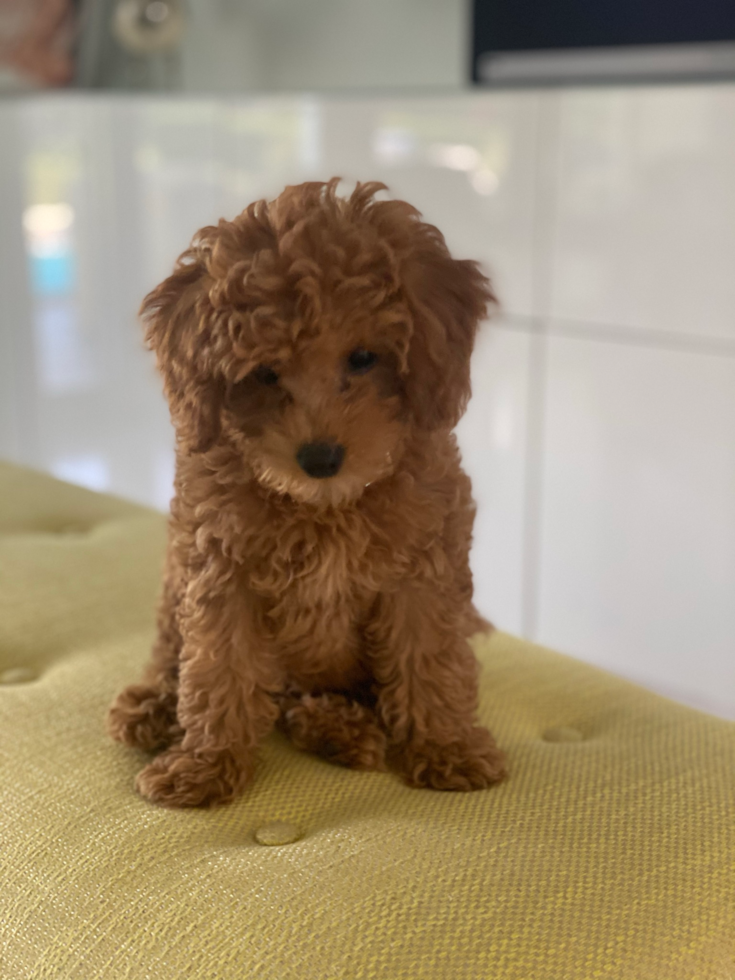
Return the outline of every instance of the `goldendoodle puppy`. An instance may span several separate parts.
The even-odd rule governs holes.
[[[466,637],[484,625],[472,605],[472,582],[468,561],[474,506],[452,431],[470,395],[469,365],[476,329],[494,296],[475,262],[453,260],[440,233],[405,202],[375,200],[382,183],[359,184],[348,200],[336,196],[337,180],[289,187],[274,201],[253,203],[239,217],[199,231],[171,274],[143,302],[148,344],[156,353],[176,432],[177,466],[158,638],[142,683],[125,689],[110,711],[110,731],[118,741],[159,753],[138,776],[137,788],[147,799],[169,806],[208,806],[233,799],[253,777],[260,740],[278,724],[296,746],[358,769],[396,769],[411,786],[450,790],[481,789],[505,776],[504,759],[489,732],[475,723],[478,668]]]

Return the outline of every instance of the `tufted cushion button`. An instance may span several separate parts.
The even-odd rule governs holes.
[[[0,672],[0,685],[12,685],[26,683],[33,681],[36,677],[34,671],[26,667],[10,668]]]
[[[583,734],[577,729],[564,726],[548,728],[541,737],[546,741],[551,742],[574,742],[583,740]]]
[[[263,845],[270,846],[284,845],[295,842],[301,837],[301,833],[295,825],[288,822],[276,821],[267,824],[257,829],[254,836],[257,842]]]

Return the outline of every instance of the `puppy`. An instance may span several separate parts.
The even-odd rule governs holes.
[[[176,433],[176,478],[157,642],[142,682],[123,690],[110,711],[109,728],[114,739],[157,754],[136,779],[140,794],[167,807],[208,806],[230,801],[253,779],[259,743],[276,725],[300,748],[357,770],[396,769],[410,786],[463,791],[483,788],[505,776],[504,759],[488,730],[475,724],[479,669],[466,637],[486,625],[474,610],[468,555],[475,507],[452,432],[470,395],[469,365],[476,329],[494,296],[475,262],[453,260],[440,233],[406,202],[375,200],[382,183],[359,184],[348,199],[337,197],[337,179],[289,187],[274,201],[253,203],[239,217],[199,231],[169,277],[143,300],[147,344],[156,354]]]

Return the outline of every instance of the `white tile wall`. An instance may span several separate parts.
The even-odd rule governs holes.
[[[735,314],[735,85],[571,90],[550,95],[543,111],[547,126],[539,171],[546,182],[540,202],[537,304],[545,359],[535,410],[542,423],[532,438],[538,477],[531,488],[537,502],[527,522],[535,534],[527,556],[526,627],[530,635],[637,679],[662,692],[735,719]]]
[[[612,324],[701,337],[721,337],[735,340],[735,96],[735,85],[702,85],[697,87],[627,88],[566,92],[561,99],[557,153],[558,187],[548,308],[542,313],[592,324]]]
[[[0,453],[82,483],[166,508],[171,483],[172,437],[165,406],[134,315],[142,297],[167,271],[196,228],[305,178],[381,179],[441,227],[456,255],[481,259],[490,267],[505,311],[480,337],[473,370],[475,396],[458,432],[479,505],[473,557],[478,604],[497,624],[589,659],[691,703],[735,716],[735,275],[735,86],[502,92],[414,98],[271,97],[219,99],[139,99],[78,96],[40,97],[0,105]],[[22,257],[24,210],[36,204],[71,205],[74,222],[60,234],[36,240],[33,268]]]
[[[487,325],[480,333],[473,363],[473,399],[457,430],[465,467],[471,478],[478,508],[472,555],[476,605],[499,628],[516,633],[523,631],[524,553],[524,535],[527,439],[528,373],[530,337],[526,332],[510,329],[501,319],[497,324]]]
[[[670,689],[731,703],[735,678],[735,357],[688,353],[579,338],[550,337],[543,451],[538,633],[548,643],[572,653],[583,653],[599,664],[643,680],[660,677]]]

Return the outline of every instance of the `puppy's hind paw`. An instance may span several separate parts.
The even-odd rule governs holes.
[[[279,726],[296,748],[316,754],[332,763],[363,771],[385,771],[386,736],[378,724],[374,714],[369,708],[344,696],[332,692],[318,696],[306,695],[284,699]]]

